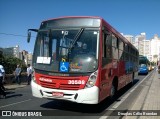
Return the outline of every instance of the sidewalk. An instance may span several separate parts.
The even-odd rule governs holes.
[[[149,110],[149,112],[152,112],[153,109],[153,112],[157,112],[159,115],[160,111],[160,73],[159,75],[157,71],[154,71],[152,75],[149,79],[150,80],[146,80],[139,86],[143,86],[144,87],[142,91],[141,91],[139,96],[134,103],[134,105],[128,110],[134,110],[138,111],[137,110],[143,113],[143,111]],[[141,113],[140,115],[132,116],[126,116],[122,119],[160,119],[160,116],[141,116]]]

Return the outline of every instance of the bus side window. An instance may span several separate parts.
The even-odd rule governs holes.
[[[119,40],[119,49],[123,51],[124,49],[124,44],[120,38]]]
[[[111,59],[112,57],[112,36],[109,34],[106,38],[106,55],[108,59]]]
[[[112,52],[111,53],[112,49],[111,51],[112,47],[111,49],[112,42],[111,35],[109,34],[105,34],[104,32],[103,37],[103,58],[111,58]]]
[[[103,33],[103,39],[102,46],[103,50],[102,48],[103,53],[102,54],[103,56],[101,57],[106,58],[106,35],[107,34]]]
[[[128,48],[129,49],[127,44],[125,44],[125,46],[124,50],[127,52],[128,52]]]
[[[119,40],[119,58],[120,60],[124,60],[124,43],[120,38]]]
[[[118,39],[113,33],[112,35],[112,58],[114,59],[118,59]]]
[[[102,57],[103,62],[102,60],[102,66],[104,66],[109,63],[111,62],[112,52],[112,47],[111,46],[112,42],[110,41],[112,41],[111,36],[108,32],[107,33],[103,33],[103,41],[102,46],[103,44],[103,50],[102,48],[103,52],[103,57],[102,55],[103,59]]]

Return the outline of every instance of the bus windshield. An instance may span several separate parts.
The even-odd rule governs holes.
[[[98,66],[98,45],[97,45],[99,38],[99,32],[98,30],[84,29],[68,29],[63,30],[42,30],[38,33],[34,51],[34,55],[33,62],[35,69],[37,69],[56,72],[92,72],[96,70]]]

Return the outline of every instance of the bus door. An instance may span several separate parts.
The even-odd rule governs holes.
[[[109,96],[110,92],[110,89],[109,91],[110,87],[111,80],[112,70],[112,48],[111,43],[112,43],[111,39],[111,35],[106,33],[103,33],[102,48],[102,65],[101,76],[100,91],[100,99],[102,100],[108,96]]]

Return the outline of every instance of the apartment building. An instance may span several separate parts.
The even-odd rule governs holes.
[[[19,58],[20,54],[19,56],[19,49],[20,51],[19,45],[16,45],[15,47],[1,48],[1,52],[3,52],[3,55],[17,57],[15,58]]]
[[[32,53],[28,53],[28,51],[22,50],[24,51],[20,51],[20,49],[19,45],[14,46],[16,47],[1,48],[0,49],[0,53],[6,56],[10,56],[18,58],[24,61],[26,65],[28,64],[32,64]]]
[[[145,48],[144,44],[145,46],[146,34],[145,33],[141,33],[141,34],[136,36],[135,39],[135,43],[133,44],[139,51],[139,55],[144,55],[144,49],[145,51],[144,46]]]
[[[144,40],[143,43],[144,43],[143,47],[144,45],[143,51],[143,55],[147,57],[149,60],[150,61],[152,61],[152,57],[150,53],[151,53],[151,43],[150,42],[152,41],[148,40]]]
[[[132,35],[124,35],[122,34],[127,40],[133,44],[135,43],[134,36]]]
[[[135,36],[135,38],[130,35],[125,35],[123,36],[127,38],[125,39],[127,39],[139,50],[139,54],[142,55],[146,56],[149,60],[153,62],[158,62],[156,61],[160,60],[160,39],[156,33],[153,38],[149,40],[146,39],[146,33],[142,33],[139,35]]]
[[[156,61],[160,60],[160,39],[156,33],[152,39],[151,40],[151,44],[150,42],[151,46],[151,49],[150,53],[152,57],[152,61],[156,62]]]

